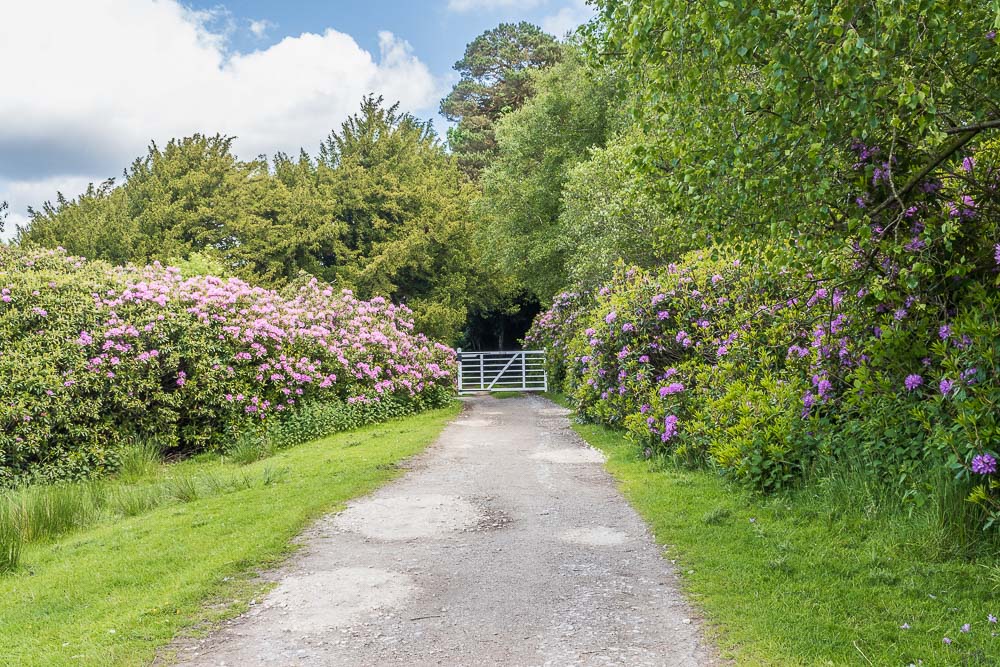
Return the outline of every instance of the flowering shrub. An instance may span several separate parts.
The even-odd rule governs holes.
[[[545,347],[551,351],[546,356],[546,368],[549,380],[553,385],[558,386],[566,380],[568,351],[570,340],[577,327],[577,319],[585,313],[591,302],[586,295],[576,292],[562,292],[554,298],[551,307],[537,316],[523,341],[531,347]]]
[[[177,269],[159,266],[115,268],[55,251],[25,251],[0,245],[0,426],[0,484],[25,476],[53,479],[78,478],[116,466],[120,445],[131,436],[156,436],[166,448],[187,452],[217,449],[236,432],[259,426],[315,402],[340,401],[346,406],[372,406],[391,398],[394,405],[433,402],[451,388],[455,362],[453,350],[413,333],[409,310],[378,298],[361,302],[348,291],[337,293],[314,279],[291,285],[284,293],[208,276],[183,278]]]
[[[1000,332],[998,191],[1000,187],[1000,145],[995,141],[961,157],[916,188],[906,209],[872,217],[870,227],[846,244],[815,248],[761,242],[690,253],[660,272],[620,268],[583,311],[566,318],[563,301],[539,317],[527,339],[546,348],[567,371],[564,386],[587,417],[626,429],[648,455],[658,452],[713,466],[764,490],[793,484],[818,466],[829,470],[847,461],[913,494],[933,471],[946,471],[983,509],[986,526],[1000,518],[1000,479],[996,472],[1000,435],[997,411]],[[851,199],[859,210],[888,196],[895,161],[877,148],[856,143],[854,172],[860,193]]]

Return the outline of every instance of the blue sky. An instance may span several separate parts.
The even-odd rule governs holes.
[[[364,0],[302,0],[285,3],[262,0],[232,0],[221,4],[240,25],[232,40],[233,47],[240,50],[252,50],[273,44],[284,37],[331,28],[350,34],[368,51],[378,52],[378,31],[387,30],[408,41],[416,53],[436,74],[447,75],[470,41],[476,36],[500,23],[524,20],[551,28],[575,25],[591,11],[582,3],[569,0],[526,0],[449,2],[449,0]],[[188,3],[203,10],[211,10],[221,5],[210,0]],[[265,21],[261,38],[249,30],[250,21]]]
[[[57,190],[72,198],[90,183],[116,176],[153,141],[160,143],[197,132],[235,136],[235,151],[242,157],[315,149],[323,138],[355,109],[364,93],[377,92],[419,116],[433,119],[442,133],[444,121],[437,114],[438,103],[458,78],[452,67],[472,38],[503,21],[529,20],[560,36],[593,15],[585,0],[305,0],[281,2],[258,0],[34,0],[20,3],[0,2],[0,61],[19,65],[5,70],[0,105],[0,200],[11,204],[5,237],[26,220],[26,209],[54,198]]]

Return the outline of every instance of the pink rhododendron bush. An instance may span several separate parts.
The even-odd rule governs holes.
[[[613,279],[589,295],[564,293],[536,321],[526,340],[549,351],[551,369],[586,417],[628,430],[646,456],[661,454],[690,463],[710,466],[762,490],[780,489],[819,477],[855,473],[896,486],[915,503],[929,490],[945,487],[967,496],[971,523],[993,525],[1000,516],[1000,381],[1000,299],[996,292],[1000,270],[1000,160],[994,155],[965,155],[941,175],[922,184],[913,204],[886,222],[879,218],[862,236],[823,249],[752,241],[688,254],[660,271],[620,267]],[[850,198],[856,208],[886,197],[888,162],[877,148],[856,145],[859,192]]]
[[[166,449],[184,453],[220,449],[240,434],[291,422],[303,410],[315,414],[317,404],[337,405],[338,417],[325,420],[342,428],[442,403],[452,394],[455,352],[414,332],[410,310],[378,298],[366,302],[313,280],[299,282],[280,293],[236,280],[204,276],[184,278],[178,269],[161,266],[117,268],[51,250],[29,251],[0,245],[0,484],[28,478],[43,479],[80,478],[116,467],[118,451],[131,439],[155,437]]]

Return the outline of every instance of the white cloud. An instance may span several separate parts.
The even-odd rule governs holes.
[[[75,176],[63,177],[57,176],[32,180],[24,180],[0,181],[0,201],[10,201],[12,209],[4,222],[4,231],[0,233],[0,238],[12,238],[15,234],[17,225],[23,226],[28,223],[27,206],[33,206],[40,209],[44,201],[55,201],[57,192],[71,198],[85,191],[89,183],[94,182],[93,178]]]
[[[459,12],[466,12],[476,10],[519,9],[530,9],[539,5],[546,0],[449,0],[448,9]]]
[[[175,0],[34,0],[30,2],[0,2],[0,62],[6,63],[0,95],[0,199],[11,202],[12,217],[54,195],[57,182],[69,197],[78,193],[82,184],[117,175],[154,140],[160,143],[197,132],[236,135],[235,150],[245,158],[280,150],[295,153],[301,146],[312,151],[331,129],[357,108],[363,95],[374,91],[416,113],[431,114],[443,90],[406,42],[387,32],[379,33],[380,54],[375,58],[349,35],[332,30],[286,38],[268,48],[244,54],[226,51],[233,20],[227,12],[192,12]]]
[[[275,27],[275,24],[265,19],[259,20],[250,20],[248,26],[250,31],[256,38],[260,39],[264,37],[269,29]]]
[[[541,22],[541,27],[546,31],[561,38],[580,25],[590,20],[594,15],[594,8],[587,5],[585,0],[574,0],[570,5],[563,7],[555,14],[544,17]]]

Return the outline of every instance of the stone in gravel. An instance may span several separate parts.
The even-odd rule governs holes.
[[[593,527],[577,528],[565,531],[559,535],[559,539],[572,543],[594,546],[610,546],[622,544],[628,539],[625,533],[603,526]]]
[[[588,447],[575,447],[560,449],[539,451],[531,455],[531,459],[557,463],[603,463],[605,459],[603,453],[595,449]]]
[[[406,575],[376,568],[348,567],[302,575],[292,575],[281,581],[278,587],[270,594],[265,608],[284,607],[295,609],[295,614],[286,618],[272,619],[272,629],[276,631],[303,633],[318,633],[330,627],[347,625],[361,615],[379,608],[390,608],[398,606],[412,594],[415,588],[410,578]]]
[[[381,497],[373,497],[352,505],[334,519],[334,525],[340,529],[356,532],[372,539],[398,541],[437,536],[475,526],[483,518],[475,505],[456,496],[440,494],[424,494]]]

